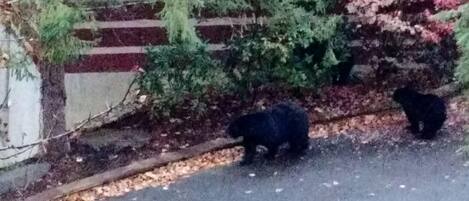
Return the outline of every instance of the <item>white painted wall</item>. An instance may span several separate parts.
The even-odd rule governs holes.
[[[8,135],[8,110],[6,106],[2,108],[1,105],[5,99],[7,95],[8,87],[8,73],[6,68],[4,68],[0,67],[0,147],[5,146],[7,141],[8,141],[9,136]]]
[[[41,139],[42,135],[42,114],[40,89],[41,85],[40,75],[34,63],[28,59],[25,63],[24,51],[12,35],[7,34],[0,24],[0,49],[8,53],[12,58],[8,65],[9,69],[4,68],[0,68],[0,101],[4,98],[9,90],[8,108],[0,111],[0,118],[8,122],[7,137],[2,141],[0,136],[0,149],[13,145],[18,146],[31,143]],[[65,112],[66,124],[67,128],[71,128],[75,124],[87,118],[92,115],[105,111],[108,107],[117,103],[122,99],[135,74],[132,72],[119,72],[117,73],[86,73],[66,74],[65,79],[66,95],[67,95]],[[27,148],[29,149],[0,151],[0,168],[8,166],[36,155],[39,151],[39,147]],[[9,73],[11,66],[25,68],[34,75],[34,79],[18,79],[14,73]],[[11,155],[16,155],[10,159]]]
[[[5,68],[0,74],[0,86],[7,86],[9,91],[8,102],[8,112],[3,114],[8,117],[8,137],[9,141],[4,143],[0,143],[0,148],[12,145],[18,146],[36,141],[40,139],[42,133],[41,100],[40,88],[41,84],[40,76],[35,65],[28,57],[24,57],[25,53],[23,49],[17,42],[15,37],[6,33],[4,27],[0,25],[0,48],[11,56],[8,66],[11,72],[11,68],[25,68],[36,78],[32,79],[18,79],[14,73],[8,73]],[[38,153],[38,146],[20,150],[12,150],[0,151],[0,163],[0,167],[4,167],[29,158]],[[5,94],[5,87],[0,87],[0,94]],[[7,157],[18,153],[22,153],[10,158]],[[1,159],[2,158],[7,158],[9,159]]]
[[[109,106],[112,106],[121,101],[134,77],[136,73],[130,72],[103,72],[99,73],[78,73],[66,74],[65,81],[66,94],[67,96],[65,110],[66,128],[69,129],[74,125],[86,119],[91,115],[94,115],[107,110]]]

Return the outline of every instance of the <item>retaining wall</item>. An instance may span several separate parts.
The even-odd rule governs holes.
[[[40,92],[41,80],[35,65],[29,58],[18,55],[25,55],[25,53],[15,37],[7,33],[4,28],[0,26],[0,49],[10,55],[11,62],[9,68],[0,68],[0,105],[7,95],[7,106],[0,109],[0,118],[2,122],[0,126],[0,150],[6,147],[13,146],[19,146],[37,141],[42,137],[42,131]],[[4,167],[29,158],[37,154],[39,150],[37,146],[23,149],[11,149],[0,151],[0,168]],[[34,77],[30,79],[19,79],[13,71],[13,66],[16,68],[26,68]]]

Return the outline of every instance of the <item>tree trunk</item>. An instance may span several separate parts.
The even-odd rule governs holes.
[[[43,138],[47,138],[58,135],[66,131],[65,124],[65,112],[64,114],[66,98],[64,79],[65,73],[63,66],[51,64],[46,62],[40,62],[40,70],[42,81],[41,89],[42,97],[41,102],[42,106],[43,124]],[[46,152],[52,156],[60,157],[70,151],[70,145],[67,137],[62,137],[62,138],[53,140],[48,142]]]

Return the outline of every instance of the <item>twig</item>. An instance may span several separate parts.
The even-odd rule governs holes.
[[[28,179],[27,181],[26,179],[26,183],[24,187],[23,186],[23,190],[29,189],[28,188],[29,186],[32,181]],[[30,171],[29,167],[25,172],[25,178],[28,178],[28,175]],[[30,158],[32,154],[32,151],[34,150],[30,149],[29,154],[27,158]]]
[[[107,110],[90,117],[86,120],[83,121],[72,129],[61,134],[53,136],[52,137],[48,136],[46,138],[30,143],[18,146],[12,145],[2,148],[0,148],[0,151],[3,151],[13,149],[19,150],[24,148],[36,146],[41,144],[46,143],[52,140],[58,139],[72,134],[80,130],[86,125],[93,120],[109,113],[114,109],[123,104],[124,104],[124,102],[127,98],[133,85],[136,83],[137,79],[138,78],[134,78],[134,79],[129,86],[122,100],[117,104],[108,108]],[[0,158],[0,160],[4,160],[2,159]]]
[[[9,156],[5,157],[0,157],[0,160],[5,160],[15,157],[24,153],[32,149],[33,148],[35,147],[32,146],[30,147],[29,147],[25,149],[15,153]]]
[[[137,82],[138,78],[138,76],[136,76],[136,78],[135,76],[127,89],[125,94],[123,98],[120,102],[120,103],[124,103],[130,93],[131,89],[136,82]]]
[[[110,112],[111,110],[121,104],[118,104],[114,106],[105,111],[93,116],[85,121],[84,121],[77,126],[71,130],[68,131],[61,134],[39,140],[34,142],[19,146],[16,146],[12,145],[4,148],[0,148],[0,151],[3,151],[11,149],[22,149],[27,147],[34,146],[51,141],[52,140],[67,136],[74,133],[78,131],[88,123],[97,118],[101,116]]]
[[[6,94],[4,99],[0,105],[0,110],[8,107],[8,101],[9,95],[11,91],[11,89],[8,89],[7,93]]]

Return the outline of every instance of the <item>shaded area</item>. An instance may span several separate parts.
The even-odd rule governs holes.
[[[469,188],[466,182],[469,178],[469,170],[465,161],[454,153],[459,146],[459,141],[442,138],[433,143],[428,143],[420,141],[409,141],[397,144],[390,142],[377,142],[365,145],[354,143],[350,140],[343,138],[331,141],[327,140],[318,140],[314,142],[314,148],[307,154],[303,160],[292,160],[282,156],[273,163],[257,162],[251,166],[241,167],[236,165],[207,171],[165,188],[158,187],[130,193],[122,197],[109,199],[113,201],[135,200],[144,201],[162,200],[169,201],[191,200],[195,201],[244,200],[293,200],[297,201],[306,200],[338,200],[361,201],[367,200],[382,201],[402,200],[407,201],[435,201],[439,200],[452,201],[459,201],[469,198]]]

